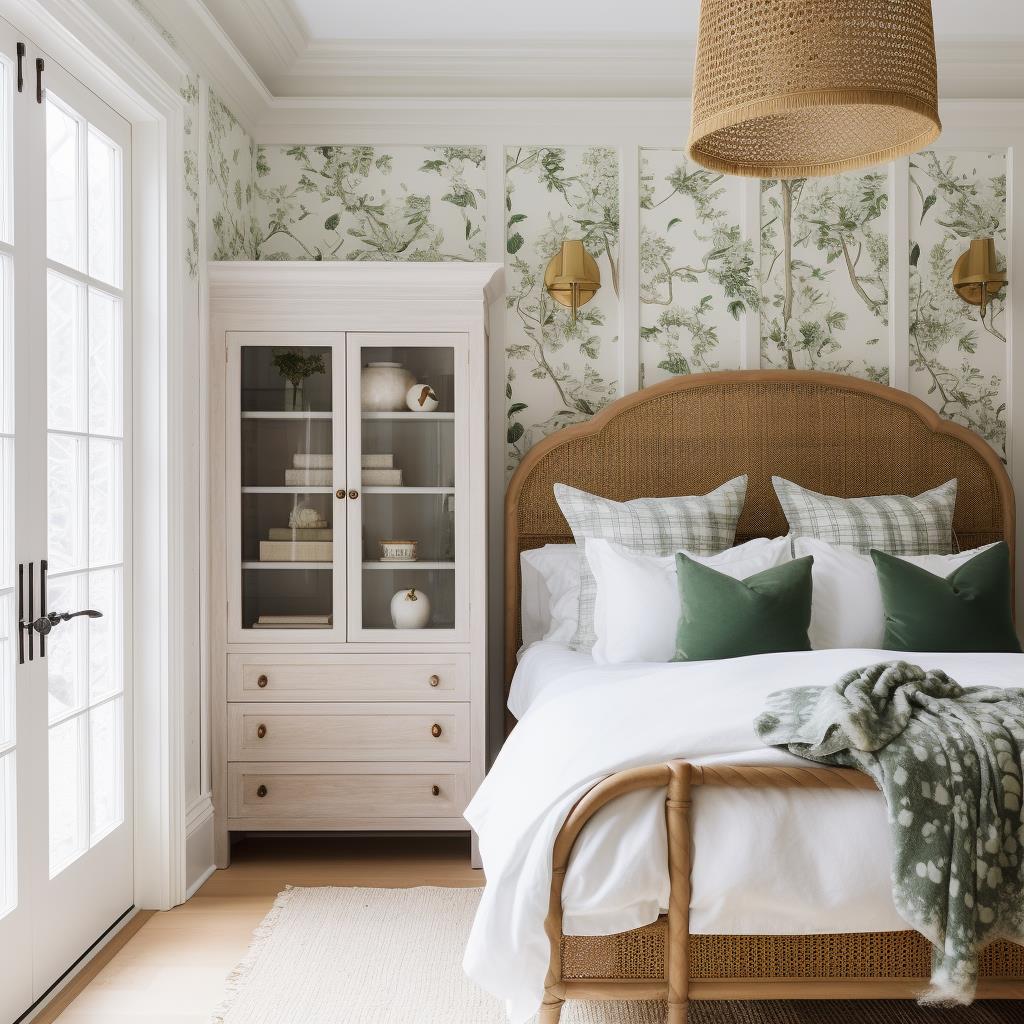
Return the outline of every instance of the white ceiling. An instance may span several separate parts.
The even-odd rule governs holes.
[[[309,37],[316,41],[363,39],[444,39],[571,36],[593,38],[696,36],[699,0],[557,0],[342,0],[283,0],[291,5]],[[1024,5],[1017,0],[934,0],[933,11],[937,37],[943,39],[1024,37]]]

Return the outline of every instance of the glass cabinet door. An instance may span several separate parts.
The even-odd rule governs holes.
[[[345,483],[345,447],[339,440],[344,427],[344,334],[267,332],[229,335],[229,393],[236,406],[228,411],[229,451],[228,471],[229,545],[234,545],[237,559],[231,601],[232,639],[272,639],[280,641],[343,640],[345,629],[344,586],[345,504],[334,496]]]
[[[348,595],[349,641],[435,641],[464,639],[467,631],[465,524],[459,514],[466,494],[466,395],[467,337],[460,334],[348,334]]]

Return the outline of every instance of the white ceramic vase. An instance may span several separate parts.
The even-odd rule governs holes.
[[[406,396],[410,388],[415,382],[415,377],[398,362],[371,362],[361,370],[361,405],[363,410],[381,412],[406,410]]]
[[[429,621],[431,608],[429,597],[421,590],[412,588],[399,591],[392,598],[390,608],[392,620],[396,629],[421,629],[426,627]]]

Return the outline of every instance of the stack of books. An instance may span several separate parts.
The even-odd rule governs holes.
[[[285,470],[285,486],[331,486],[333,482],[333,456],[329,454],[318,454],[298,453],[293,455],[293,467]]]
[[[333,615],[280,615],[264,614],[259,616],[253,627],[257,629],[329,629],[333,621]]]
[[[362,454],[362,486],[403,486],[402,470],[394,467],[394,457],[392,453]]]

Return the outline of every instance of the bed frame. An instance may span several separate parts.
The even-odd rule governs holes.
[[[531,448],[508,484],[505,513],[505,668],[507,696],[521,639],[519,555],[547,543],[572,543],[572,534],[553,497],[552,485],[558,481],[620,501],[641,497],[706,493],[737,474],[748,473],[748,490],[736,540],[785,535],[787,525],[769,479],[774,473],[822,493],[845,496],[892,493],[915,494],[957,477],[959,483],[953,530],[961,550],[1004,539],[1015,556],[1015,510],[1012,486],[999,456],[973,432],[947,421],[909,393],[847,376],[800,371],[739,371],[677,377],[622,398],[585,423],[560,431]],[[564,999],[667,999],[669,1024],[684,1024],[690,999],[789,999],[914,998],[925,988],[930,971],[930,945],[914,931],[780,936],[690,935],[689,926],[691,847],[691,795],[693,786],[875,788],[869,776],[851,770],[822,767],[703,766],[675,761],[613,774],[590,790],[572,810],[555,841],[549,911],[544,925],[551,952],[539,1024],[558,1024]],[[671,903],[667,914],[649,926],[609,936],[579,937],[562,934],[562,886],[573,845],[587,821],[608,801],[645,787],[665,789]],[[996,941],[983,952],[978,998],[1024,998],[1024,947]]]

